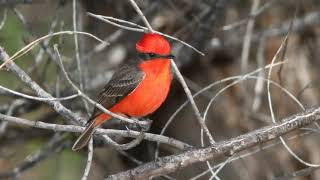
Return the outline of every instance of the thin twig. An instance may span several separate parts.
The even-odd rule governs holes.
[[[241,20],[237,20],[236,22],[225,25],[221,28],[224,31],[228,31],[238,27],[245,24],[252,18],[256,18],[271,7],[276,2],[280,2],[275,0],[274,0],[270,0],[268,1],[255,11],[250,13],[249,16]]]
[[[319,20],[320,18],[320,13],[317,11],[313,12],[311,12],[306,15],[303,17],[295,19],[291,30],[293,32],[302,32],[307,29],[311,29],[309,28],[312,27],[319,26],[320,22]],[[285,36],[287,33],[289,28],[292,21],[290,20],[291,21],[284,22],[277,26],[272,27],[267,29],[260,32],[254,33],[252,36],[251,41],[256,42],[260,40],[263,35],[266,38],[278,37]],[[231,45],[238,45],[242,43],[244,38],[240,35],[235,38],[226,39],[225,46]]]
[[[263,82],[264,81],[267,83],[269,83],[277,87],[291,98],[295,102],[296,102],[299,107],[303,110],[305,110],[305,109],[301,102],[291,93],[285,88],[283,87],[279,84],[269,79],[264,78],[262,77],[258,77],[249,75],[249,76],[239,78],[239,79],[231,83],[224,87],[216,93],[216,94],[209,102],[204,114],[204,120],[206,120],[207,115],[209,111],[209,109],[211,105],[221,93],[225,91],[229,88],[235,85],[236,85],[242,81],[249,79],[260,80]]]
[[[196,116],[197,120],[201,127],[204,131],[208,137],[211,144],[214,144],[214,140],[210,132],[205,123],[205,122],[201,116],[200,112],[194,100],[189,88],[188,87],[181,74],[178,68],[173,60],[171,60],[171,63],[174,70],[176,74],[178,79],[183,87],[184,90],[188,98],[189,99]]]
[[[84,84],[83,77],[82,69],[81,65],[80,52],[79,48],[78,37],[76,33],[74,33],[74,41],[75,47],[76,61],[78,73],[79,81],[79,87],[81,91],[84,91],[84,87],[83,82]],[[76,5],[77,0],[73,0],[73,6],[72,4],[73,10],[73,31],[76,32],[77,32],[77,3]],[[85,109],[89,112],[89,108],[87,103],[84,99],[83,101],[84,105],[85,105]]]
[[[74,94],[69,96],[63,97],[57,97],[59,98],[51,97],[46,97],[42,98],[44,97],[33,96],[18,92],[2,86],[0,84],[0,90],[3,90],[4,91],[15,95],[18,96],[28,99],[39,101],[64,101],[73,99],[80,96],[79,94]]]
[[[45,51],[48,55],[49,53],[48,46],[52,38],[53,37],[45,39],[42,46],[40,46],[41,48],[37,54],[35,56],[35,64],[32,69],[31,67],[30,69],[31,71],[36,67],[37,67],[39,63],[40,63],[43,58],[44,53]],[[63,6],[64,3],[60,3],[59,1],[57,11],[54,17],[53,18],[48,31],[48,34],[50,34],[54,33],[54,30],[59,23],[60,19],[62,14]]]
[[[38,128],[51,130],[55,132],[57,131],[70,132],[82,132],[86,128],[85,127],[73,125],[62,125],[50,123],[47,123],[39,121],[33,121],[21,118],[0,114],[0,120],[19,124]],[[150,141],[158,142],[163,143],[181,150],[186,150],[191,148],[192,146],[189,145],[181,141],[175,139],[160,135],[149,133],[144,133],[144,139]],[[125,130],[105,129],[97,129],[95,133],[95,134],[99,135],[118,136],[135,138],[139,137],[141,134],[140,132],[131,130],[129,132]]]
[[[91,167],[93,155],[93,139],[91,138],[88,144],[88,157],[85,170],[83,175],[81,179],[82,180],[87,180],[88,178]]]
[[[142,19],[145,24],[147,27],[149,31],[149,32],[153,33],[154,32],[153,29],[143,13],[142,12],[134,0],[129,0],[129,1],[133,7]]]
[[[254,26],[255,20],[254,16],[253,18],[249,19],[247,26],[246,33],[244,37],[242,50],[241,57],[241,70],[242,74],[247,73],[248,65],[249,54],[250,52],[251,38]],[[258,9],[260,2],[260,0],[253,0],[253,4],[252,5],[250,14],[252,14]]]
[[[263,84],[262,80],[257,80],[255,85],[254,92],[255,93],[254,98],[252,105],[252,110],[253,112],[257,112],[261,105],[262,94],[263,92],[264,86],[264,82]],[[262,37],[259,44],[257,51],[257,61],[258,67],[263,67],[263,66],[265,62],[265,56],[264,54],[266,42],[266,38]],[[259,77],[263,77],[265,76],[265,72],[263,71],[262,70],[259,74]]]
[[[82,34],[93,38],[97,40],[102,43],[107,43],[97,37],[91,34],[86,32],[82,32],[66,31],[60,31],[55,33],[49,34],[39,38],[25,46],[14,54],[14,55],[9,58],[4,62],[0,65],[0,69],[1,69],[8,63],[15,60],[15,59],[20,57],[30,51],[33,47],[39,43],[39,42],[51,37],[56,36],[67,34],[68,35],[72,35],[76,33],[78,34]]]
[[[118,27],[124,29],[132,31],[141,32],[145,32],[149,29],[145,27],[138,25],[138,24],[123,20],[115,18],[108,16],[97,15],[89,12],[87,12],[88,15],[103,21]],[[204,53],[187,43],[175,37],[154,30],[154,34],[155,33],[159,34],[168,38],[176,41],[190,48],[199,54],[203,56],[205,55]],[[110,19],[131,25],[131,26],[135,26],[137,28],[131,27],[130,27],[118,24],[110,20]]]
[[[22,104],[23,104],[23,101],[21,99],[17,99],[13,101],[8,108],[7,113],[6,111],[6,115],[10,116],[12,115],[14,110]],[[8,122],[6,121],[4,121],[0,123],[0,139],[5,133],[7,128]]]
[[[204,130],[209,140],[210,144],[214,144],[215,142],[208,128],[205,123],[204,119],[202,118],[199,110],[194,100],[190,90],[187,85],[183,78],[183,77],[178,68],[173,60],[171,60],[171,63],[174,70],[176,74],[178,79],[183,87],[184,90],[188,98],[189,99],[193,109],[196,116],[196,118],[201,127],[201,131]],[[209,161],[206,162],[206,163],[209,169],[212,170],[212,174],[215,174],[212,169]],[[215,176],[217,180],[219,180],[219,177]],[[202,142],[202,146],[204,145]]]
[[[16,75],[21,81],[29,86],[34,92],[38,97],[51,99],[52,97],[53,99],[52,95],[47,92],[42,88],[34,81],[31,78],[28,74],[27,74],[18,66],[13,61],[7,60],[10,59],[8,55],[1,46],[0,48],[0,61],[5,62],[10,62],[6,64],[6,67]],[[80,123],[85,123],[81,117],[63,106],[59,101],[43,101],[53,107],[53,109],[64,117],[71,123],[77,124]]]
[[[0,25],[0,31],[2,29],[6,21],[8,12],[7,7],[5,10],[4,8],[4,12]]]
[[[14,7],[13,10],[13,11],[17,16],[25,27],[27,24],[27,22],[24,16],[18,9]]]

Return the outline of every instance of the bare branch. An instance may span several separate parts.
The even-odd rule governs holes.
[[[28,99],[39,101],[61,101],[70,100],[75,98],[79,96],[79,94],[74,94],[69,96],[56,98],[55,97],[49,98],[45,98],[34,96],[29,95],[12,90],[8,88],[4,87],[0,85],[0,90],[1,90],[5,92],[10,93],[14,95],[22,97]]]
[[[28,74],[27,74],[19,67],[12,61],[8,60],[9,59],[10,59],[8,55],[1,46],[0,49],[0,61],[4,62],[8,62],[5,66],[14,73],[19,79],[30,87],[38,97],[51,99],[53,98],[50,94],[40,87],[37,83],[32,80]],[[43,101],[53,107],[54,110],[61,115],[71,122],[75,124],[81,123],[81,121],[84,125],[84,119],[83,119],[63,106],[59,101]]]
[[[180,72],[178,68],[173,60],[171,60],[171,63],[173,67],[178,78],[178,79],[182,85],[185,92],[190,102],[195,113],[197,119],[201,127],[204,131],[208,137],[210,141],[211,144],[215,143],[214,142],[214,140],[202,117],[201,116],[200,112],[195,102],[189,89]]]
[[[129,0],[131,4],[136,11],[142,19],[143,21],[147,27],[149,31],[149,32],[153,33],[153,29],[148,21],[138,6],[134,0]]]
[[[251,41],[251,37],[253,32],[255,21],[255,17],[249,19],[249,21],[246,28],[246,33],[244,37],[241,56],[241,70],[242,74],[247,73],[248,67],[248,63],[250,51]],[[258,9],[260,2],[260,0],[253,0],[253,1],[250,14],[253,14]]]
[[[87,180],[88,178],[91,167],[93,155],[93,139],[91,138],[88,144],[88,157],[85,170],[83,175],[81,179],[82,180]]]
[[[62,31],[58,32],[46,35],[37,39],[34,41],[30,43],[21,49],[13,55],[11,57],[7,56],[9,57],[0,65],[0,69],[1,69],[8,63],[20,57],[30,51],[33,47],[39,43],[39,42],[51,37],[56,36],[67,34],[68,35],[72,35],[76,33],[78,34],[82,34],[93,38],[102,43],[106,43],[106,42],[91,34],[86,32],[82,32],[68,31]],[[3,51],[2,49],[1,51]]]
[[[108,16],[97,15],[89,12],[88,11],[88,15],[103,21],[113,25],[120,28],[132,31],[141,32],[145,32],[149,29],[145,27],[138,25],[138,24],[127,21],[120,19],[115,18]],[[190,48],[199,54],[203,56],[205,55],[204,53],[187,43],[175,37],[154,30],[153,32],[159,34],[168,38],[176,41]],[[114,21],[124,23],[135,27],[130,27],[115,23]]]
[[[82,70],[81,63],[80,54],[80,50],[78,41],[78,37],[76,33],[74,33],[74,41],[75,47],[76,61],[78,74],[79,80],[79,87],[81,91],[84,91],[84,87],[83,83],[84,83]],[[72,4],[73,10],[73,31],[76,32],[78,28],[77,27],[77,0],[73,0]],[[83,101],[85,108],[87,111],[87,113],[89,109],[88,104],[84,99]]]
[[[4,12],[0,25],[0,31],[2,29],[6,21],[8,12],[8,9],[5,9]]]
[[[63,125],[47,123],[39,121],[32,121],[25,119],[15,117],[2,114],[0,114],[0,120],[6,121],[19,124],[38,128],[52,130],[56,132],[57,131],[72,132],[82,132],[86,128],[85,127],[73,125]],[[171,146],[181,150],[186,150],[191,148],[192,146],[178,140],[164,136],[150,133],[144,133],[144,139],[150,141],[158,142],[170,145]],[[139,137],[142,133],[135,131],[132,130],[128,131],[124,130],[104,129],[97,129],[95,133],[97,135],[101,135],[118,136],[135,138]]]
[[[279,122],[234,138],[224,141],[216,143],[210,146],[210,147],[192,150],[178,155],[174,155],[163,157],[151,162],[145,164],[133,169],[110,176],[106,179],[112,180],[119,179],[147,179],[151,177],[167,174],[171,172],[176,171],[190,165],[198,162],[202,162],[207,160],[216,158],[223,155],[233,155],[233,154],[249,148],[253,146],[267,142],[301,127],[308,125],[319,120],[320,118],[320,107],[309,109],[303,112],[289,117],[284,119]]]

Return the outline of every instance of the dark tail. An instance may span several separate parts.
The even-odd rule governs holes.
[[[87,145],[92,136],[94,132],[95,128],[94,123],[95,125],[95,121],[92,121],[86,128],[79,137],[74,144],[72,148],[73,151],[76,151],[82,148]]]

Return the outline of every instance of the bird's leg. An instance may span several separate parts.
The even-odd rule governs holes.
[[[141,125],[137,122],[139,122],[139,119],[137,118],[133,118],[135,117],[131,118],[132,119],[135,121],[135,126],[139,132],[143,132],[143,130],[142,125]]]
[[[136,118],[130,118],[132,119],[136,122],[135,125],[135,127],[139,129],[140,132],[145,132],[149,130],[151,126],[152,120],[148,119],[140,120]]]
[[[149,130],[151,126],[152,120],[148,119],[140,120],[139,119],[135,117],[132,117],[124,116],[127,117],[133,120],[135,122],[133,123],[128,123],[121,121],[120,123],[124,125],[127,130],[136,130],[141,132],[145,132]]]
[[[141,125],[137,122],[139,122],[139,119],[137,118],[130,117],[130,119],[131,119],[135,122],[131,124],[130,122],[130,124],[126,123],[124,124],[125,128],[129,131],[133,129],[134,130],[141,132],[143,131],[143,128],[141,128],[145,125]]]
[[[127,131],[130,132],[132,130],[126,125],[124,125]]]
[[[127,144],[126,148],[130,148],[130,149],[136,146],[141,143],[141,142],[144,138],[145,137],[145,133],[141,127],[140,128],[139,124],[135,123],[137,124],[133,124],[135,125],[135,128],[139,128],[139,131],[140,133],[134,140]],[[130,135],[131,131],[131,130],[126,124],[125,127]],[[138,119],[134,119],[136,121],[138,121]],[[132,119],[134,118],[130,118]]]
[[[145,131],[143,132],[149,131],[150,128],[153,121],[151,119],[147,118],[143,118],[143,121],[141,122],[144,122],[143,125],[139,124],[138,126],[140,127],[142,131]]]
[[[129,131],[131,129],[135,129],[133,130],[137,129],[137,123],[139,120],[135,118],[133,118],[128,115],[121,113],[117,113],[120,115],[124,117],[129,118],[135,121],[133,122],[135,123],[129,123],[124,121],[120,121],[120,125],[124,125],[127,130]]]
[[[138,132],[139,127],[137,123],[133,123],[123,122],[124,121],[120,122],[122,126],[123,125],[128,131],[131,130],[137,130]],[[130,119],[132,119],[131,117]]]

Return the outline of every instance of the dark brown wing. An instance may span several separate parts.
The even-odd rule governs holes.
[[[144,72],[140,70],[137,66],[133,65],[124,65],[118,69],[113,75],[111,79],[99,94],[97,100],[97,102],[107,109],[109,109],[127,95],[134,90],[143,79],[144,77]],[[93,112],[88,122],[88,123],[102,113],[99,109],[95,107]]]

